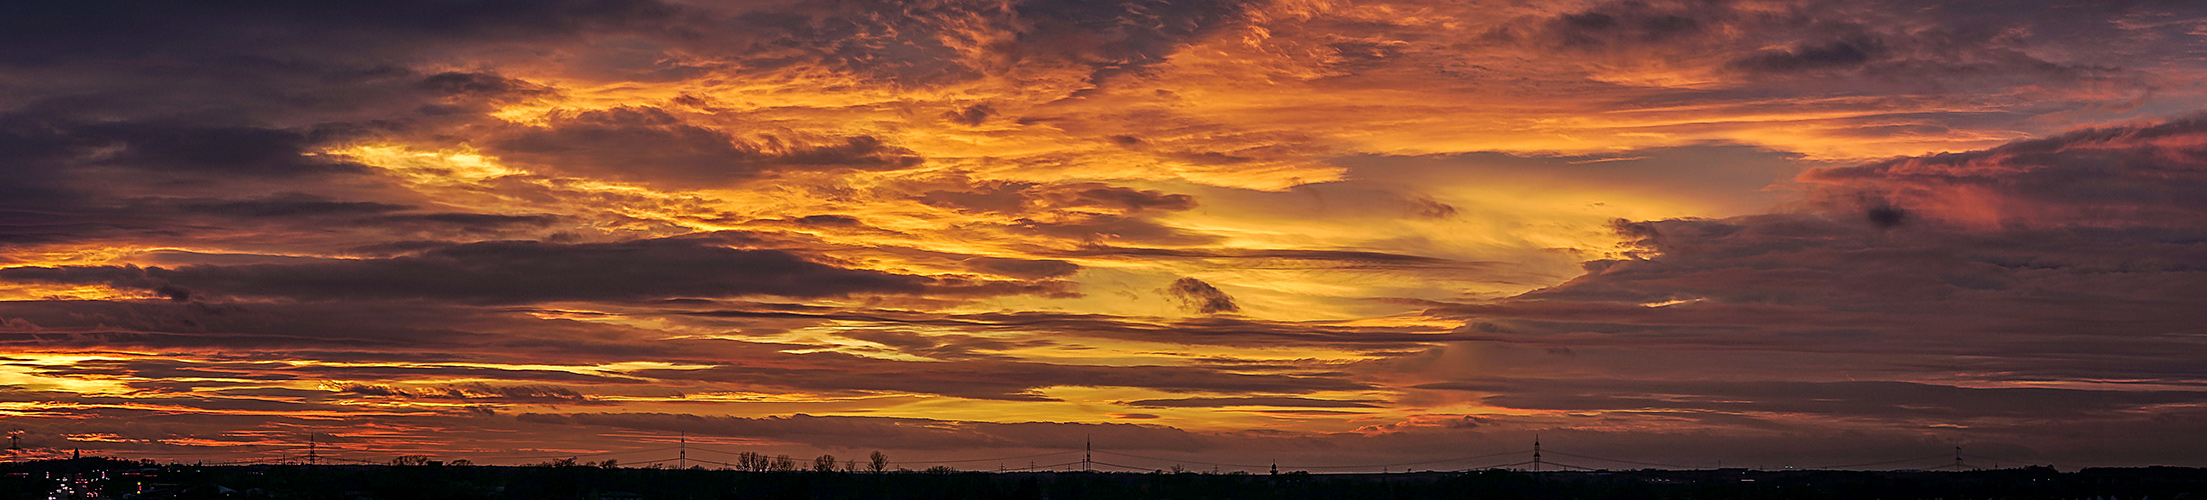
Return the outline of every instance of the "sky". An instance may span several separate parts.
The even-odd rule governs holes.
[[[108,1],[0,3],[0,267],[0,423],[36,457],[75,451],[133,458],[205,462],[291,460],[311,437],[321,453],[360,461],[412,455],[510,465],[566,456],[639,462],[746,452],[855,458],[879,449],[901,467],[1016,468],[1083,448],[1134,468],[1463,468],[1515,461],[1538,437],[1553,462],[1588,467],[1946,466],[1959,445],[1973,466],[2207,465],[2207,83],[2207,4],[2172,1],[1639,0],[1635,1],[1024,0],[171,2]]]

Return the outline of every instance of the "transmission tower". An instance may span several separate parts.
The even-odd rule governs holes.
[[[678,459],[679,469],[687,470],[686,447],[686,432],[683,432],[678,435],[679,444],[680,448],[678,454]]]
[[[309,452],[305,459],[308,465],[316,465],[319,460],[318,451],[315,433],[310,432],[309,437]]]
[[[1538,435],[1536,434],[1534,443],[1532,466],[1532,471],[1536,473],[1540,472],[1542,462],[1541,447]]]
[[[1092,434],[1084,442],[1084,458],[1082,462],[1083,471],[1092,471]]]

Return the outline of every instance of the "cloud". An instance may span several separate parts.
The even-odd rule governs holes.
[[[1008,423],[910,418],[798,415],[761,417],[706,416],[655,413],[530,413],[517,416],[523,421],[575,426],[597,426],[665,432],[681,431],[706,436],[742,437],[788,443],[799,443],[833,449],[878,449],[935,450],[992,447],[1021,448],[1078,448],[1082,435],[1090,435],[1127,449],[1155,449],[1178,440],[1171,448],[1185,448],[1187,443],[1204,443],[1206,436],[1162,426],[1127,424],[1093,424],[1042,422]],[[892,461],[925,459],[893,456]]]
[[[1385,327],[1324,321],[1271,321],[1219,316],[1194,317],[1171,321],[1101,314],[1026,311],[961,314],[923,313],[898,310],[813,309],[760,305],[738,308],[694,311],[683,313],[699,317],[755,319],[774,318],[840,322],[889,328],[902,326],[1001,334],[1028,332],[1046,328],[1051,334],[1173,344],[1225,346],[1266,345],[1279,347],[1340,348],[1371,352],[1414,347],[1421,343],[1490,339],[1482,332],[1453,332],[1420,327]],[[1225,366],[1237,366],[1226,359],[1209,359]],[[1270,361],[1255,365],[1274,366]]]
[[[0,270],[0,279],[22,282],[105,284],[123,288],[165,290],[178,299],[194,294],[322,300],[369,299],[428,299],[483,303],[516,303],[573,300],[638,300],[678,297],[728,297],[754,295],[826,297],[865,293],[919,293],[931,282],[928,278],[838,267],[813,262],[786,251],[729,248],[708,237],[587,244],[561,244],[520,241],[485,242],[438,248],[415,255],[377,259],[331,260],[310,264],[266,264],[239,266],[190,266],[176,269],[118,266],[15,267]]]
[[[1700,35],[1706,28],[1704,18],[1721,17],[1729,13],[1720,8],[1710,8],[1686,2],[1606,2],[1588,10],[1555,16],[1537,27],[1535,36],[1544,42],[1578,50],[1599,50],[1621,45],[1653,44]],[[1509,31],[1499,31],[1496,35],[1508,36]]]
[[[839,353],[808,353],[694,370],[655,369],[632,371],[631,375],[667,380],[685,380],[785,388],[803,391],[845,392],[849,391],[918,393],[977,399],[1011,401],[1055,401],[1038,391],[1058,387],[1135,387],[1177,392],[1268,393],[1301,394],[1320,391],[1367,389],[1368,385],[1337,377],[1278,374],[1250,374],[1212,368],[1176,366],[1107,366],[1056,364],[999,359],[964,358],[953,362],[907,362],[876,360]]]
[[[1852,166],[1815,169],[1802,174],[1800,180],[1817,188],[1815,201],[1837,209],[1871,211],[1889,209],[1975,228],[2018,228],[2086,226],[2117,227],[2155,226],[2196,228],[2207,210],[2207,145],[2207,118],[2196,116],[2156,123],[2092,128],[1975,151],[1903,158]]]
[[[1092,182],[1079,182],[1047,184],[1016,182],[968,182],[959,190],[931,190],[921,194],[919,200],[926,204],[973,211],[1011,213],[1048,212],[1078,212],[1131,215],[1146,212],[1165,212],[1191,210],[1197,206],[1196,198],[1189,195],[1124,187]]]
[[[336,201],[323,197],[298,193],[292,193],[263,198],[234,200],[222,199],[182,200],[159,200],[157,205],[166,205],[151,208],[169,208],[186,212],[241,217],[284,217],[338,215],[376,215],[408,210],[415,208],[407,205],[360,201]]]
[[[918,165],[923,160],[910,150],[891,146],[872,136],[858,136],[829,140],[821,144],[796,143],[770,136],[759,144],[741,142],[725,132],[688,123],[662,109],[623,107],[554,116],[545,127],[527,129],[491,141],[494,150],[509,159],[563,173],[646,184],[675,189],[722,186],[754,178],[775,170],[802,168],[896,169]]]
[[[2069,419],[2115,417],[2167,405],[2191,404],[2207,398],[2207,392],[2114,389],[2096,390],[2026,387],[1976,388],[1897,381],[1831,382],[1751,381],[1644,381],[1605,379],[1552,380],[1502,380],[1427,384],[1416,388],[1474,391],[1493,394],[1482,401],[1499,407],[1536,410],[1587,411],[1655,411],[1682,410],[1775,415],[1789,414],[1847,418],[1922,420],[1998,418]]]
[[[2207,285],[2207,276],[2194,263],[2207,259],[2194,179],[2197,120],[2089,129],[1977,151],[1888,160],[1803,173],[1817,212],[1618,223],[1617,229],[1638,247],[1623,258],[1588,262],[1585,276],[1505,300],[1436,307],[1431,313],[1493,328],[1466,328],[1461,334],[1514,344],[1567,348],[1588,362],[1542,357],[1557,364],[1685,362],[1673,377],[1724,377],[1748,375],[1686,361],[1755,350],[1770,359],[1790,359],[1802,376],[1879,373],[1889,382],[1972,381],[1999,386],[2016,382],[2124,380],[2187,384],[2204,374],[2170,354],[2198,348],[2196,339],[2174,334],[2199,321],[2203,303],[2180,291]],[[1892,399],[1921,388],[1896,386]],[[1937,397],[1965,401],[1980,392]],[[1624,351],[1647,361],[1620,361]],[[2116,392],[2108,397],[2160,397]]]
[[[1381,408],[1372,401],[1350,400],[1338,400],[1292,397],[1233,397],[1229,398],[1198,398],[1156,399],[1129,401],[1122,403],[1131,406],[1157,408],[1202,408],[1225,407],[1293,407],[1316,408]]]
[[[1086,245],[1076,250],[1062,252],[1061,255],[1095,258],[1159,259],[1174,258],[1213,261],[1243,269],[1277,269],[1316,268],[1375,269],[1405,268],[1484,268],[1490,263],[1454,261],[1440,258],[1380,252],[1340,250],[1267,249],[1164,248],[1126,247],[1099,245]]]
[[[1175,227],[1143,218],[1116,215],[1082,214],[1072,214],[1018,219],[1012,224],[1012,228],[1029,235],[1063,239],[1086,243],[1119,242],[1152,245],[1202,245],[1218,241],[1220,237]]]
[[[474,39],[525,38],[575,32],[665,18],[679,10],[668,4],[645,0],[575,0],[546,3],[505,1],[478,3],[409,2],[365,8],[355,6],[242,3],[186,8],[149,1],[96,6],[59,4],[13,6],[4,17],[15,21],[3,24],[6,43],[25,49],[0,60],[13,65],[50,65],[82,60],[106,61],[161,57],[200,59],[239,54],[271,56],[336,53],[337,49],[383,51]],[[220,28],[250,21],[258,30],[238,30]]]
[[[2200,120],[2128,121],[2201,107],[2198,7],[2170,3],[1682,1],[1543,3],[967,0],[680,4],[643,0],[399,2],[366,7],[306,3],[0,5],[0,167],[0,342],[18,386],[0,393],[42,442],[160,453],[248,454],[196,443],[264,447],[337,420],[378,430],[360,453],[468,448],[478,456],[574,453],[674,430],[798,454],[816,446],[1004,449],[1072,445],[1091,432],[1195,460],[1309,458],[1387,463],[1518,448],[1534,433],[1586,450],[1781,459],[1804,450],[1851,456],[1952,445],[2103,463],[2197,455],[2200,314]],[[605,413],[513,415],[515,406],[588,404]],[[1159,424],[1116,427],[1055,422],[1106,417]]]
[[[316,141],[306,132],[285,129],[241,126],[227,127],[177,121],[113,121],[90,123],[34,113],[0,113],[0,171],[15,180],[0,191],[8,196],[0,207],[29,211],[89,203],[88,196],[79,185],[81,177],[121,178],[127,183],[145,177],[160,180],[191,182],[236,178],[297,178],[307,176],[361,173],[365,168],[352,163],[309,155]]]
[[[1236,24],[1248,3],[1228,0],[1181,1],[1129,0],[1099,1],[1029,0],[1005,4],[959,1],[914,5],[867,0],[822,2],[790,8],[748,10],[732,17],[733,24],[744,28],[731,42],[744,50],[731,51],[730,58],[749,68],[772,69],[807,63],[893,84],[923,86],[970,81],[1017,66],[1086,68],[1088,81],[1099,82],[1120,74],[1137,72],[1159,63],[1186,44]],[[900,15],[880,15],[893,10]]]
[[[975,257],[963,261],[969,268],[978,271],[1008,276],[1030,279],[1054,278],[1068,276],[1078,271],[1080,267],[1076,264],[1060,260],[1043,260],[1013,259],[990,257]]]
[[[1037,202],[1053,208],[1097,208],[1129,213],[1151,210],[1170,211],[1188,210],[1197,206],[1194,198],[1184,194],[1168,194],[1154,190],[1142,190],[1095,183],[1071,183],[1052,185],[1032,190]]]
[[[452,400],[476,403],[527,404],[538,405],[603,405],[608,403],[595,400],[572,389],[557,386],[534,385],[499,386],[478,383],[409,389],[382,385],[352,384],[338,387],[337,392],[348,395],[415,400]]]
[[[1184,277],[1174,281],[1167,290],[1170,295],[1180,302],[1185,309],[1201,314],[1213,314],[1239,312],[1240,308],[1231,296],[1207,283],[1197,279]]]
[[[1884,46],[1875,39],[1862,39],[1834,41],[1827,44],[1803,46],[1786,49],[1765,50],[1734,60],[1729,66],[1754,71],[1782,72],[1793,71],[1806,71],[1857,66],[1870,62],[1875,56],[1884,53]]]

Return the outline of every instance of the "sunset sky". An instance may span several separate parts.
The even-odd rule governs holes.
[[[1941,466],[1960,445],[1975,465],[2207,465],[2207,114],[2207,3],[2172,1],[1631,1],[1027,0],[167,2],[101,1],[0,3],[0,424],[30,449],[10,457],[85,453],[179,461],[283,460],[314,435],[321,453],[366,461],[411,454],[507,465],[565,456],[638,462],[669,458],[686,437],[692,458],[730,461],[714,451],[856,458],[880,449],[899,466],[1020,467],[1093,440],[1100,460],[1136,466],[1420,464],[1438,470],[1509,462],[1538,435],[1552,461],[1587,466]]]

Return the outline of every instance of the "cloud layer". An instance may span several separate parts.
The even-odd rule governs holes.
[[[1393,464],[1517,450],[1535,434],[1592,465],[1855,464],[1942,453],[1956,445],[2021,463],[2202,465],[2201,286],[2207,286],[2207,93],[2201,88],[2207,10],[2174,3],[1711,1],[1460,2],[947,0],[711,3],[581,0],[549,2],[169,5],[53,2],[0,8],[0,256],[0,410],[38,450],[76,448],[162,459],[276,459],[308,433],[361,458],[424,453],[506,464],[600,452],[647,453],[684,432],[702,446],[799,454],[886,449],[912,463],[1056,452],[1089,437],[1158,464]]]

